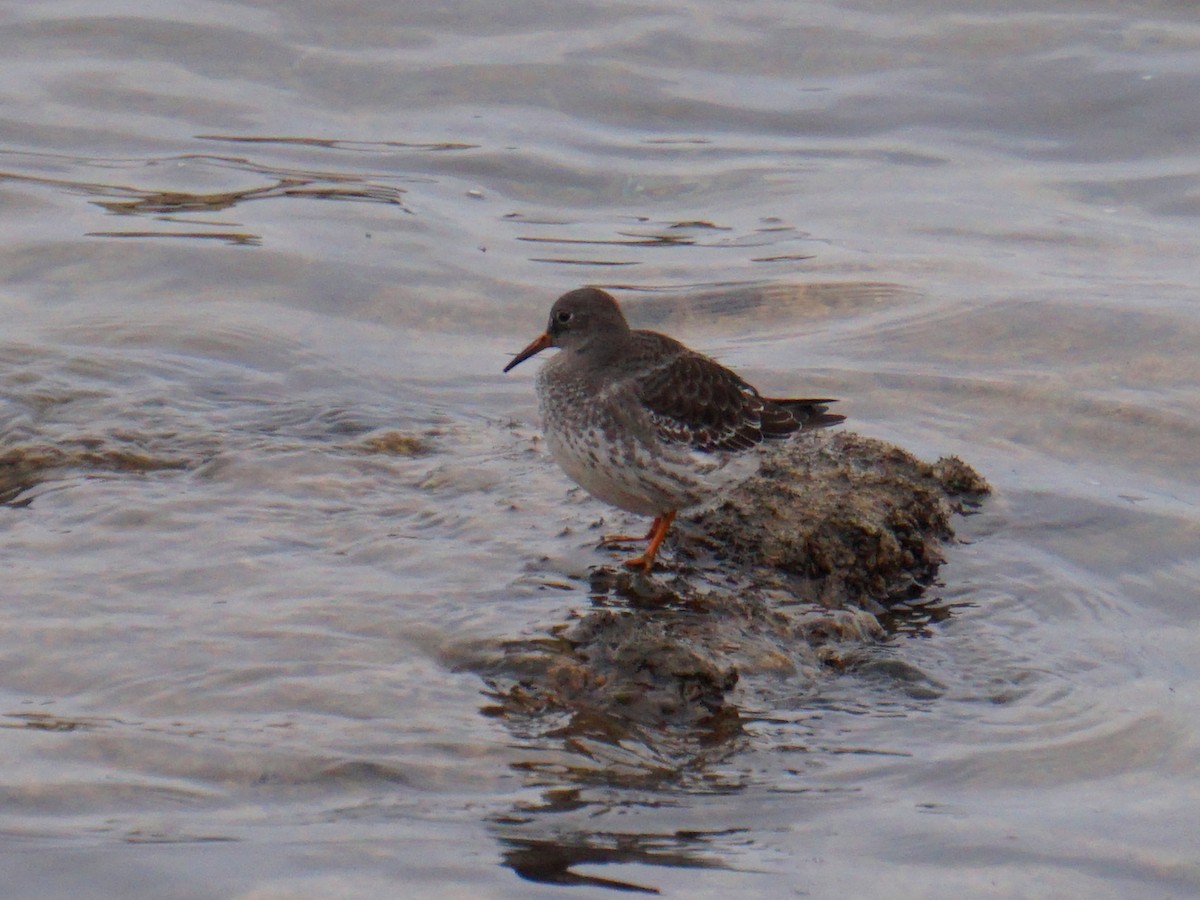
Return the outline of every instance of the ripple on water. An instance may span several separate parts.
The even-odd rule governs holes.
[[[1179,5],[1060,4],[964,16],[959,4],[566,4],[278,4],[262,9],[179,3],[105,19],[51,4],[10,4],[0,43],[7,78],[0,94],[0,220],[6,332],[0,350],[0,505],[4,535],[3,831],[23,843],[5,859],[6,887],[71,896],[135,882],[142,890],[383,896],[453,882],[481,895],[528,893],[495,863],[544,886],[871,897],[898,885],[917,896],[1198,894],[1195,859],[1196,413],[1194,182],[1196,25]],[[822,386],[864,427],[924,454],[958,453],[1002,489],[921,605],[889,620],[890,634],[833,667],[741,666],[742,733],[676,756],[552,718],[511,729],[495,718],[461,647],[531,639],[536,623],[626,608],[579,577],[602,561],[593,536],[628,524],[569,489],[538,448],[529,384],[494,371],[543,321],[547,301],[583,281],[616,283],[638,323],[696,335],[767,384]]]

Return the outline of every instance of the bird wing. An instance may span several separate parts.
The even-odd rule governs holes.
[[[662,362],[640,370],[634,389],[660,441],[683,444],[707,452],[749,449],[764,440],[763,419],[767,404],[754,388],[724,366],[661,335],[652,336],[670,342],[676,352],[663,354],[661,350],[655,355]]]

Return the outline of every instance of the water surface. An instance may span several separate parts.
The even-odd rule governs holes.
[[[1200,893],[1199,558],[1200,321],[1197,262],[1200,24],[1180,3],[585,2],[452,4],[0,2],[0,523],[4,576],[0,592],[0,845],[8,897],[602,896],[633,887],[680,896],[989,896],[1191,897]],[[498,371],[538,330],[555,295],[586,282],[612,287],[637,322],[666,330],[736,366],[767,393],[835,395],[854,428],[929,457],[958,453],[991,480],[996,496],[962,526],[939,586],[858,671],[787,677],[746,672],[737,693],[745,734],[680,760],[659,748],[572,743],[545,721],[522,727],[495,717],[475,663],[509,639],[537,637],[593,603],[581,572],[612,558],[592,545],[599,522],[636,525],[574,491],[540,450],[530,370]]]

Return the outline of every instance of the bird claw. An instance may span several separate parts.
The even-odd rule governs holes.
[[[648,558],[646,554],[624,561],[623,564],[626,568],[633,569],[640,569],[647,574],[651,571],[653,564],[653,557]]]
[[[675,518],[676,514],[673,510],[655,518],[649,532],[644,539],[649,541],[649,546],[643,554],[624,562],[624,566],[631,569],[641,569],[646,573],[650,572],[659,549],[669,529]]]
[[[604,547],[615,544],[635,542],[652,541],[661,525],[662,517],[655,517],[647,533],[643,536],[624,535],[622,534],[602,536],[600,546]]]

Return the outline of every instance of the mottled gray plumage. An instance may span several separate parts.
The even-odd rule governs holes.
[[[675,512],[710,500],[720,489],[751,474],[758,465],[754,448],[767,439],[781,438],[801,429],[830,426],[845,417],[826,413],[828,399],[766,399],[734,372],[662,333],[630,329],[615,299],[600,289],[584,288],[566,293],[553,304],[547,329],[506,366],[505,372],[549,346],[562,351],[542,367],[536,383],[549,451],[566,473],[595,497],[627,511],[656,517],[649,551],[629,564],[649,567]]]

